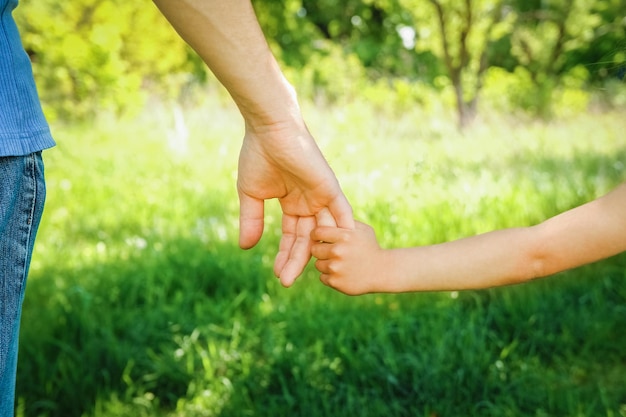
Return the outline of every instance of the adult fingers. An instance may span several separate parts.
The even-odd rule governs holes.
[[[279,277],[289,258],[291,250],[295,243],[297,238],[295,232],[297,219],[291,216],[283,216],[283,221],[282,234],[280,240],[278,253],[277,253],[274,264],[274,273],[276,277]],[[287,222],[293,222],[293,227],[287,226],[284,224]]]
[[[282,285],[288,287],[292,285],[304,269],[311,257],[311,248],[312,242],[310,238],[311,231],[315,226],[315,218],[311,216],[305,217],[297,217],[295,223],[295,238],[289,237],[290,242],[281,245],[281,250],[288,250],[288,256],[282,268],[277,268],[275,263],[275,271],[279,277]],[[293,219],[283,223],[283,226],[287,225],[290,230],[283,230],[284,235],[294,234],[293,226],[294,224]]]
[[[264,200],[260,200],[249,196],[243,192],[239,190],[240,211],[239,222],[240,226],[239,239],[239,246],[243,249],[249,249],[256,245],[262,236],[264,227]]]
[[[355,225],[352,208],[344,194],[341,194],[330,203],[328,208],[335,221],[337,226],[341,228],[350,229],[354,229]]]
[[[337,227],[337,223],[335,219],[328,208],[324,207],[316,214],[316,217],[317,225],[320,226]]]

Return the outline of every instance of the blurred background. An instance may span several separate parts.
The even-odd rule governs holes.
[[[625,5],[623,0],[530,1],[360,0],[335,1],[282,0],[254,2],[261,24],[274,51],[303,98],[322,99],[331,102],[361,98],[380,106],[412,107],[416,105],[431,106],[441,100],[456,111],[462,124],[469,123],[483,108],[509,112],[524,112],[543,117],[585,110],[591,105],[604,108],[624,103],[623,80],[626,74]],[[210,82],[205,66],[176,35],[153,6],[140,2],[97,2],[82,0],[66,5],[50,0],[25,0],[16,14],[22,31],[24,44],[33,61],[42,97],[52,120],[85,117],[104,110],[120,113],[142,109],[149,95],[179,101],[189,97],[191,91]]]
[[[229,96],[149,1],[22,0],[14,13],[31,60],[43,105],[58,145],[44,153],[49,195],[34,255],[23,314],[16,411],[18,416],[531,416],[626,416],[626,257],[622,255],[533,283],[489,290],[347,297],[321,285],[312,266],[288,291],[271,274],[280,233],[280,212],[276,202],[267,202],[266,233],[257,248],[243,252],[237,247],[238,201],[235,189],[237,157],[244,124]],[[287,77],[298,90],[307,123],[342,184],[358,219],[373,225],[384,248],[431,244],[500,228],[531,225],[604,194],[626,179],[626,2],[622,0],[345,0],[270,0],[253,2],[263,30]]]

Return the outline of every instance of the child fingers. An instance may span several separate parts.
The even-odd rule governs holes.
[[[315,261],[315,268],[323,275],[327,275],[331,272],[329,267],[330,261],[322,259],[319,259]]]
[[[325,273],[321,273],[320,276],[320,281],[325,285],[332,288],[332,287],[329,282],[330,279],[330,275]]]
[[[325,242],[332,243],[336,242],[338,238],[338,234],[340,233],[340,229],[333,227],[320,226],[313,229],[311,233],[311,239],[316,242]]]
[[[314,242],[311,248],[311,255],[316,258],[321,259],[329,259],[331,256],[331,248],[332,244],[328,243]]]

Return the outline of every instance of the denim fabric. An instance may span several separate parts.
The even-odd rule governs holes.
[[[19,327],[27,273],[29,268],[36,233],[42,213],[45,197],[45,184],[41,151],[26,156],[12,157],[0,157],[0,417],[9,417],[14,415],[14,403]]]

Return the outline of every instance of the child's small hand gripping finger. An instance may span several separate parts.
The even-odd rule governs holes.
[[[312,255],[317,258],[314,266],[321,272],[320,279],[325,285],[350,295],[361,294],[371,291],[372,279],[377,280],[376,265],[377,255],[380,251],[373,229],[369,226],[356,221],[356,229],[346,229],[331,227],[318,227],[314,229],[311,235],[313,243],[311,251]]]
[[[313,242],[311,250],[311,254],[318,260],[315,265],[318,270],[323,273],[329,273],[328,265],[330,260],[339,254],[335,253],[336,248],[335,244],[342,241],[349,230],[330,226],[317,226],[311,233],[311,238]]]

